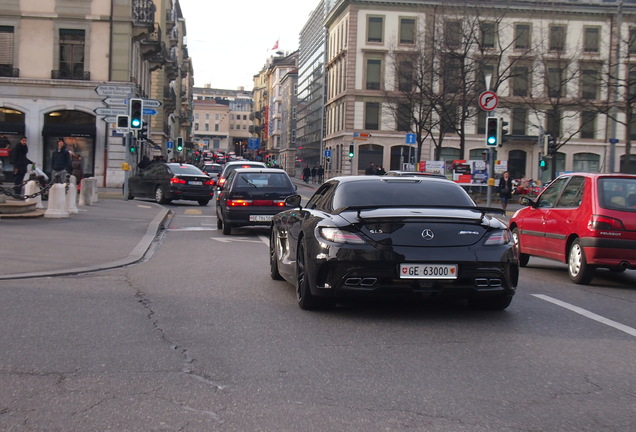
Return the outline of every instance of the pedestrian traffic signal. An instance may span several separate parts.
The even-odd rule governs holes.
[[[325,160],[328,165],[331,161],[331,157],[327,156],[326,158],[325,156]]]
[[[129,147],[129,152],[132,154],[136,154],[137,150],[136,144],[132,143],[131,143]]]
[[[354,155],[354,144],[350,144],[349,147],[349,153],[348,155],[350,159],[353,159]]]
[[[486,118],[486,144],[489,146],[498,146],[498,136],[500,132],[499,129],[499,118],[491,117]]]
[[[545,157],[541,157],[540,160],[539,165],[541,170],[544,171],[548,169],[547,161]]]
[[[178,152],[182,151],[183,147],[183,138],[181,137],[177,137],[177,141],[176,148]]]
[[[500,117],[498,127],[499,132],[497,136],[497,142],[499,146],[501,146],[508,141],[508,139],[507,135],[509,131],[506,127],[509,123],[503,120],[505,119],[501,118]]]
[[[142,126],[143,122],[143,100],[141,99],[134,98],[129,100],[129,106],[130,128],[139,130]]]
[[[557,148],[555,139],[550,135],[548,135],[547,148],[547,155],[552,156],[557,153],[556,152]]]
[[[117,128],[126,129],[130,128],[129,127],[129,116],[127,115],[118,115],[117,118]]]

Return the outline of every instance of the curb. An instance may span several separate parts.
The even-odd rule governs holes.
[[[159,232],[165,226],[166,222],[172,215],[172,211],[164,208],[149,224],[145,234],[135,247],[126,258],[106,263],[70,269],[55,270],[15,274],[0,275],[0,280],[10,280],[36,278],[57,276],[72,275],[101,271],[127,266],[138,262],[142,260]]]

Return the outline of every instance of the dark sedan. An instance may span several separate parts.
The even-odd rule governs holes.
[[[214,194],[214,183],[212,179],[195,166],[189,164],[173,163],[154,163],[146,169],[141,171],[136,175],[130,177],[128,181],[128,200],[136,197],[153,198],[158,203],[166,203],[173,200],[191,200],[196,201],[202,206],[207,205]]]
[[[296,193],[296,189],[288,175],[284,170],[271,168],[257,168],[240,168],[231,171],[227,180],[218,192],[216,209],[217,219],[217,226],[226,235],[231,234],[232,227],[247,226],[269,226],[274,215],[285,209],[285,198]]]
[[[519,265],[511,233],[505,224],[489,213],[503,213],[500,209],[477,207],[468,194],[457,184],[444,179],[428,178],[373,176],[349,176],[330,179],[318,188],[305,207],[300,207],[300,195],[289,197],[285,202],[293,207],[273,216],[270,242],[270,269],[272,279],[284,279],[296,286],[297,300],[300,308],[309,309],[333,305],[338,298],[371,294],[443,296],[448,295],[464,297],[475,308],[502,310],[509,306],[518,281]]]

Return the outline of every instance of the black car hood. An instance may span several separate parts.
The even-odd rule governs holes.
[[[349,209],[341,212],[340,216],[366,237],[375,242],[395,246],[436,247],[450,247],[469,246],[477,243],[483,239],[487,233],[495,229],[505,229],[505,224],[477,209],[437,208],[419,208],[410,208]]]

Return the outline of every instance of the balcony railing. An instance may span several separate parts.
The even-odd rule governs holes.
[[[90,80],[90,72],[81,70],[76,71],[60,70],[51,70],[51,78],[54,79],[82,80]]]
[[[155,17],[156,7],[152,0],[134,0],[132,5],[133,19],[134,23],[139,24],[149,25],[153,25],[155,21]]]
[[[14,68],[12,65],[8,65],[0,64],[0,77],[19,77],[19,70],[18,68]]]

